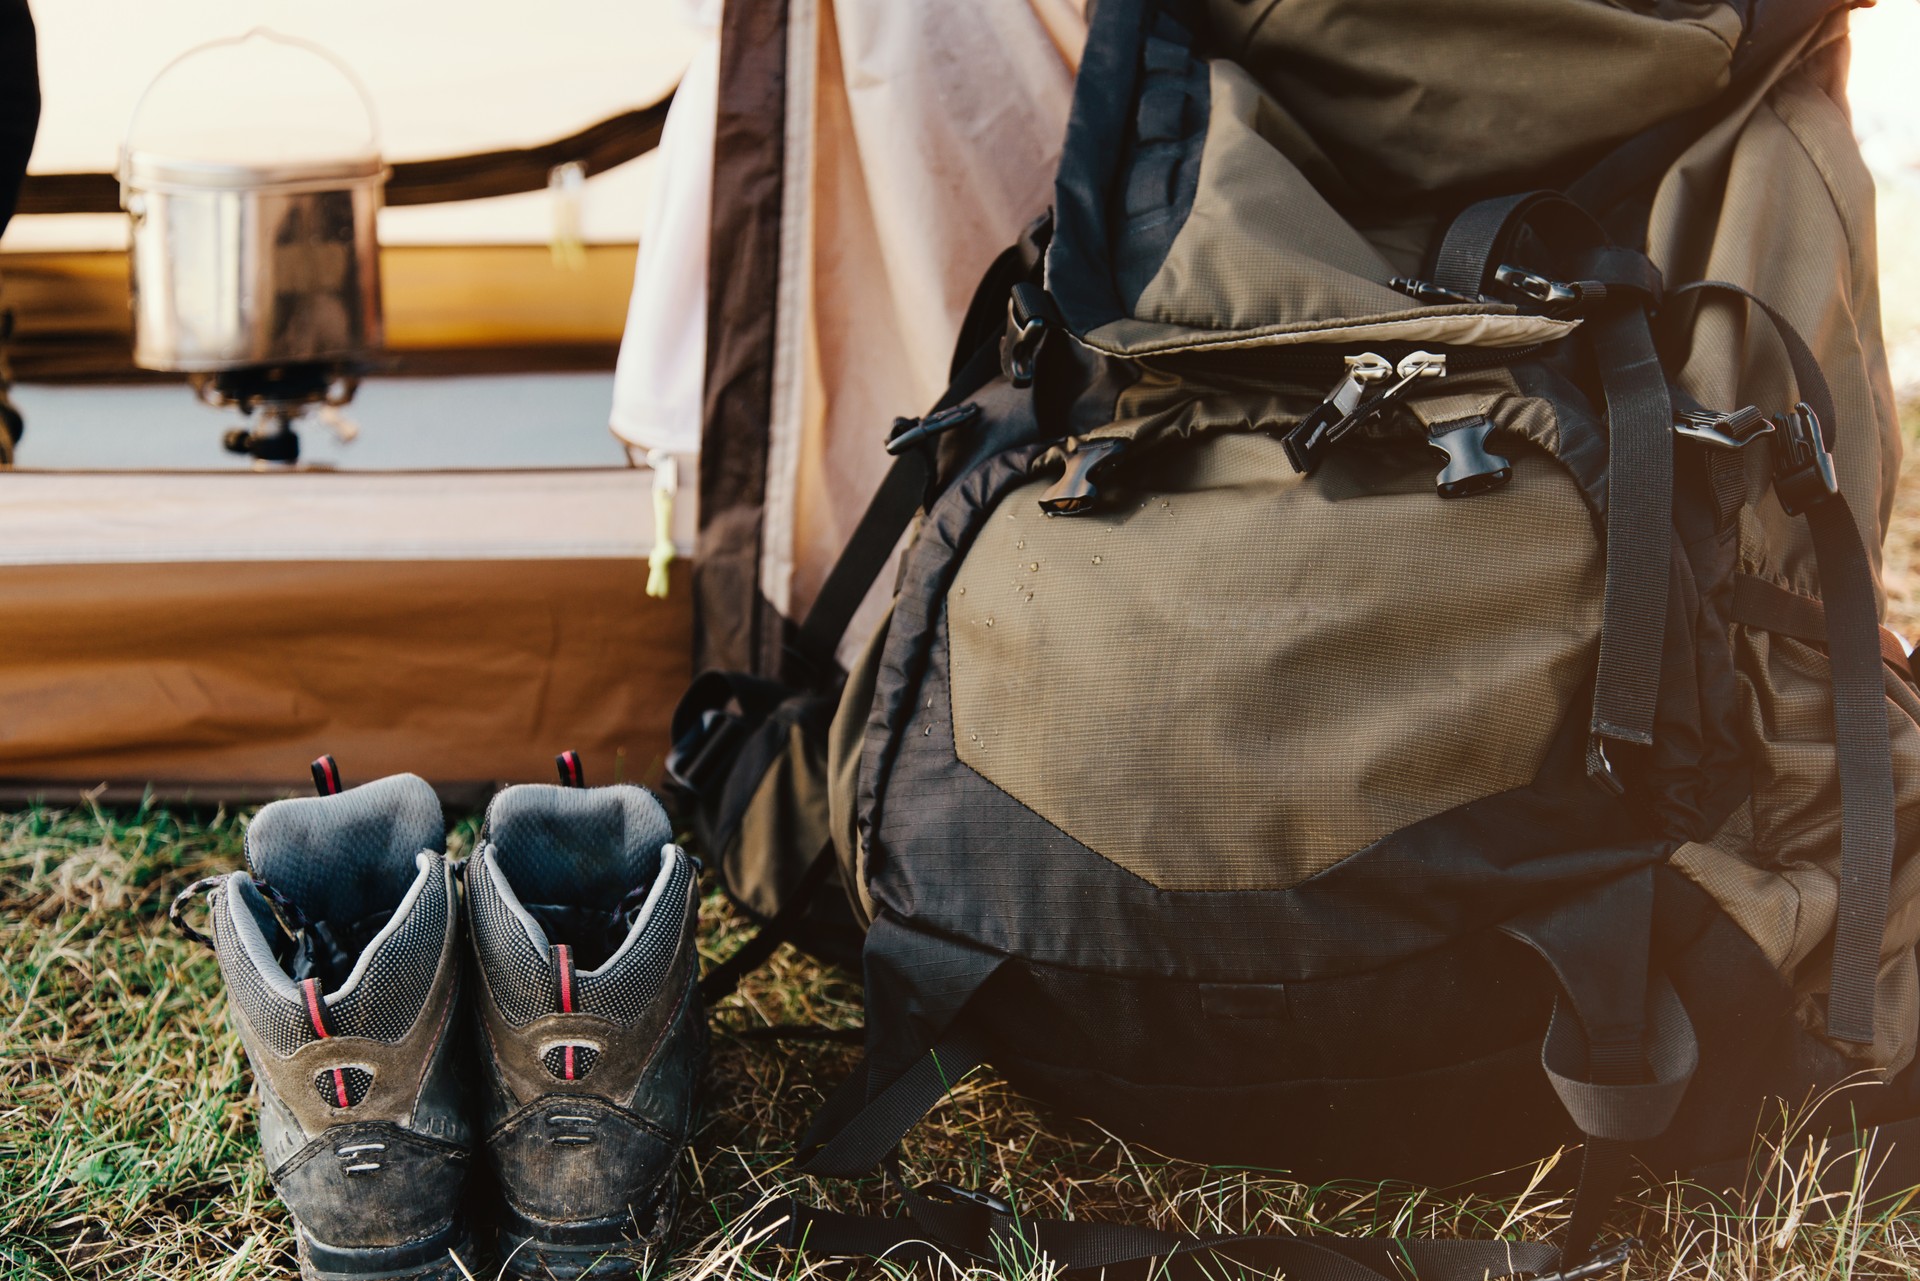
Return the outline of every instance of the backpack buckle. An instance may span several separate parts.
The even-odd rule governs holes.
[[[897,457],[911,448],[953,429],[970,423],[980,416],[979,407],[973,402],[967,401],[930,414],[923,418],[897,417],[885,446],[887,454]]]
[[[1002,369],[1015,389],[1031,386],[1035,376],[1039,352],[1050,326],[1057,318],[1057,312],[1044,289],[1025,280],[1012,286],[1009,293],[1007,326],[1001,344]]]
[[[1511,264],[1504,264],[1495,269],[1494,281],[1539,306],[1547,315],[1561,317],[1575,314],[1604,299],[1607,291],[1603,283],[1595,281],[1561,282]]]
[[[1499,488],[1510,481],[1513,471],[1511,460],[1487,450],[1486,441],[1496,426],[1484,417],[1476,416],[1460,422],[1443,425],[1446,430],[1435,430],[1429,437],[1429,444],[1447,455],[1447,464],[1436,478],[1436,490],[1441,498],[1450,499],[1474,496]]]
[[[1784,510],[1790,516],[1799,515],[1840,492],[1833,456],[1825,441],[1822,427],[1812,407],[1801,401],[1788,413],[1775,415],[1773,419],[1774,487]]]
[[[1705,410],[1686,412],[1677,415],[1673,430],[1677,435],[1718,448],[1736,450],[1774,431],[1774,424],[1764,416],[1757,407],[1750,405],[1728,413],[1717,413]]]
[[[674,783],[694,796],[700,796],[729,763],[744,733],[742,719],[739,715],[718,708],[705,711],[694,726],[673,743],[664,763],[665,773]]]
[[[1100,495],[1100,490],[1094,479],[1094,472],[1125,451],[1129,443],[1123,438],[1105,437],[1096,439],[1070,438],[1063,444],[1064,464],[1062,474],[1039,499],[1040,509],[1049,516],[1070,516],[1082,514],[1093,509]]]
[[[918,1190],[921,1195],[942,1202],[967,1205],[983,1209],[993,1214],[1012,1217],[1015,1212],[1011,1203],[995,1195],[981,1191],[961,1188],[949,1183],[935,1181],[922,1185]]]

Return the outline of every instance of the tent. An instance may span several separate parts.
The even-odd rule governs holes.
[[[607,429],[612,378],[668,94],[704,37],[677,7],[574,0],[547,6],[538,25],[506,6],[249,3],[199,1],[117,14],[118,38],[102,44],[84,7],[36,3],[45,109],[19,212],[0,246],[0,301],[17,321],[9,352],[27,425],[14,469],[0,474],[0,707],[0,792],[11,798],[159,792],[211,800],[261,797],[301,785],[312,756],[333,752],[351,779],[413,769],[450,791],[479,796],[496,781],[546,777],[555,751],[578,748],[599,781],[656,773],[669,712],[689,673],[690,597],[684,572],[664,600],[645,592],[657,540],[653,477]],[[130,364],[126,222],[111,169],[140,90],[172,56],[211,37],[237,34],[262,20],[333,49],[369,83],[393,166],[381,228],[388,350],[348,412],[360,431],[352,445],[308,419],[303,467],[255,472],[218,443],[235,418],[198,404],[181,380],[144,375]],[[264,131],[302,102],[240,103]],[[682,556],[693,551],[694,512],[678,511],[670,537]]]
[[[250,475],[215,449],[216,421],[176,384],[140,382],[127,361],[125,234],[109,151],[143,84],[171,53],[264,16],[234,0],[199,0],[189,21],[138,13],[104,73],[78,13],[39,5],[48,112],[0,275],[19,324],[12,354],[29,423],[15,471],[0,477],[0,600],[16,640],[0,659],[0,791],[17,796],[84,788],[242,798],[296,786],[308,757],[330,750],[358,777],[404,768],[476,796],[494,780],[538,776],[556,749],[578,747],[603,776],[653,777],[691,660],[769,669],[880,473],[879,433],[938,394],[952,341],[977,273],[1045,202],[1083,24],[1074,0],[991,0],[974,7],[833,3],[629,5],[567,0],[532,26],[482,8],[270,5],[267,19],[338,51],[371,84],[395,167],[381,229],[390,362],[351,409],[364,430],[350,448],[309,425],[301,470]],[[577,159],[590,174],[573,272],[541,243],[566,201],[513,193]],[[682,565],[664,601],[645,595],[659,503],[682,481],[670,524]],[[654,86],[685,69],[658,154],[625,164],[662,134],[662,120],[634,90],[650,52]],[[68,84],[108,85],[79,121]],[[461,31],[461,58],[425,61],[422,50]],[[602,380],[620,332],[627,334],[611,389]],[[644,201],[630,175],[644,166],[656,199]]]

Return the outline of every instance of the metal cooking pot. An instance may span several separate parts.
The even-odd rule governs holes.
[[[167,64],[142,97],[121,156],[122,202],[132,221],[131,258],[135,364],[148,369],[201,373],[306,366],[348,371],[382,344],[382,327],[376,219],[388,170],[380,158],[369,97],[347,66],[317,46],[261,30],[201,46]],[[255,108],[264,89],[283,102],[296,98],[289,79],[331,76],[333,100],[320,106],[327,125],[298,140],[263,123]],[[190,116],[198,112],[199,125],[170,127],[154,115]],[[342,119],[343,102],[357,104],[360,120]],[[313,93],[297,99],[313,121]]]

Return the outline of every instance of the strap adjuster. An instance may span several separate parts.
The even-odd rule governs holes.
[[[1673,428],[1677,435],[1718,448],[1737,450],[1774,431],[1774,424],[1755,406],[1749,405],[1725,414],[1706,410],[1679,413]]]
[[[1607,294],[1606,284],[1596,281],[1561,282],[1511,264],[1504,264],[1495,269],[1494,278],[1496,283],[1532,302],[1550,316],[1562,317],[1576,314],[1603,301]]]
[[[1617,1242],[1603,1250],[1595,1252],[1578,1265],[1535,1276],[1532,1281],[1583,1281],[1604,1275],[1622,1267],[1642,1244],[1638,1238],[1628,1237]]]
[[[1045,290],[1029,281],[1022,281],[1010,287],[1007,325],[1001,346],[1002,368],[1014,388],[1026,388],[1033,383],[1040,349],[1050,327],[1057,319],[1057,311]]]
[[[717,708],[705,711],[693,727],[675,741],[664,762],[665,773],[678,786],[695,796],[703,795],[707,786],[727,767],[744,734],[742,717],[734,713]]]
[[[899,456],[909,449],[958,427],[971,423],[979,417],[981,412],[977,404],[967,401],[930,414],[922,418],[896,418],[885,447],[890,456]]]
[[[917,1190],[919,1194],[933,1200],[976,1207],[997,1215],[1013,1216],[1015,1212],[1011,1203],[990,1193],[969,1189],[964,1189],[952,1184],[936,1181],[919,1186]]]
[[[1805,402],[1799,402],[1791,412],[1774,416],[1772,439],[1775,466],[1774,487],[1783,509],[1790,516],[1799,515],[1839,493],[1840,489],[1832,453],[1826,443],[1822,426],[1813,409]]]

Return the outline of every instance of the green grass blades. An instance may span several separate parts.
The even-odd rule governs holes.
[[[153,807],[112,814],[84,806],[0,815],[0,1278],[144,1278],[171,1281],[245,1281],[294,1275],[290,1231],[256,1153],[245,1059],[228,1025],[214,958],[167,927],[166,906],[179,889],[200,876],[239,867],[246,816],[209,811],[190,821]],[[1211,1168],[1167,1160],[1024,1100],[987,1073],[963,1081],[904,1148],[906,1176],[992,1190],[1035,1216],[1125,1220],[1184,1232],[1265,1231],[1547,1237],[1567,1208],[1546,1182],[1504,1197],[1393,1186],[1299,1184],[1276,1172]],[[660,1281],[785,1281],[844,1272],[844,1265],[791,1257],[748,1235],[742,1217],[763,1200],[791,1194],[849,1211],[893,1212],[885,1186],[814,1183],[786,1171],[792,1141],[857,1056],[847,1043],[769,1039],[754,1031],[776,1025],[859,1026],[858,985],[785,949],[716,1011],[714,1055],[705,1117],[687,1161],[678,1232],[648,1263]],[[1794,1191],[1826,1156],[1802,1135],[1759,1150],[1782,1208],[1759,1219],[1702,1209],[1677,1186],[1643,1181],[1617,1209],[1610,1230],[1647,1240],[1628,1277],[1787,1281],[1920,1276],[1920,1218],[1900,1203],[1867,1211],[1848,1199],[1820,1206]],[[737,948],[747,929],[716,892],[703,903],[702,953],[713,963]],[[970,1271],[984,1278],[1051,1278],[1046,1261],[1013,1255]],[[453,829],[450,851],[470,852],[477,826],[469,819]],[[497,1275],[493,1260],[462,1258],[476,1281]],[[902,1275],[903,1268],[873,1262],[854,1269],[862,1277]]]

